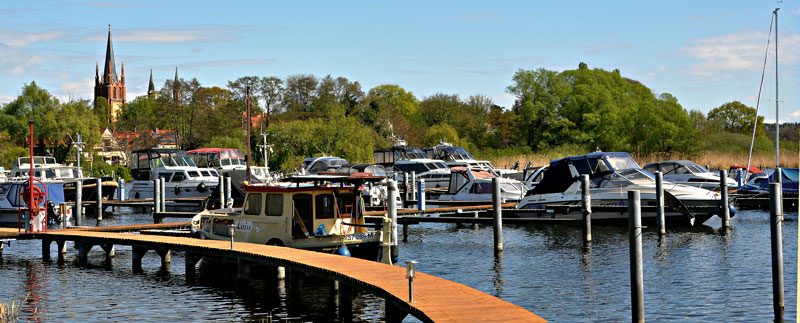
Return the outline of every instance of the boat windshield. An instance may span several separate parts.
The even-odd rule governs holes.
[[[649,183],[655,180],[651,174],[641,169],[635,169],[625,169],[617,171],[616,172],[592,179],[592,187],[611,188],[625,187],[633,185]]]
[[[180,154],[177,152],[174,151],[170,152],[151,152],[152,157],[150,160],[150,167],[153,168],[157,167],[174,166],[185,166],[196,167],[194,161],[185,154]]]
[[[690,172],[694,174],[703,173],[710,173],[710,171],[704,167],[699,165],[695,165],[686,165],[685,166],[689,171]]]
[[[395,150],[395,160],[399,160],[408,159],[406,160],[414,159],[418,159],[429,158],[423,151],[416,147],[403,147]]]
[[[641,169],[641,167],[631,158],[627,156],[606,156],[605,158],[608,163],[612,169],[616,170],[633,169]]]

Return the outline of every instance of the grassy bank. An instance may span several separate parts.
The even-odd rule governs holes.
[[[707,165],[714,169],[728,169],[732,164],[741,165],[746,165],[748,156],[748,152],[730,152],[726,153],[707,150],[694,157],[688,156],[687,154],[678,152],[670,153],[659,153],[646,155],[632,154],[632,157],[642,166],[650,162],[683,159],[689,159],[703,166]],[[570,156],[579,155],[586,152],[563,151],[555,150],[542,153],[525,154],[493,158],[488,158],[496,167],[507,168],[519,161],[520,167],[524,166],[527,162],[531,162],[531,165],[538,166],[548,165],[550,160]],[[770,168],[774,167],[775,161],[775,156],[773,152],[754,152],[751,161],[751,165],[761,168]],[[781,150],[780,161],[782,167],[797,167],[800,162],[797,151]]]

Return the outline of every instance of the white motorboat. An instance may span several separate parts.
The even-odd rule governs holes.
[[[422,149],[430,158],[444,161],[448,167],[461,167],[478,168],[492,172],[501,177],[510,178],[521,180],[522,172],[517,170],[495,168],[489,161],[481,160],[476,160],[474,156],[461,147],[453,146],[447,142],[441,141],[439,145]]]
[[[133,180],[128,196],[135,199],[152,198],[154,194],[153,180],[157,178],[164,178],[166,187],[165,194],[167,199],[174,198],[207,197],[218,185],[219,175],[214,169],[197,167],[193,160],[182,150],[166,148],[153,148],[131,152],[131,173]]]
[[[500,177],[490,171],[478,168],[456,167],[450,168],[450,180],[447,192],[441,194],[437,196],[429,196],[437,200],[428,200],[428,204],[440,206],[475,205],[488,205],[492,204],[493,178],[497,178],[500,182],[501,197],[502,203],[511,202],[518,202],[524,197],[527,190],[525,186],[519,181]]]
[[[671,160],[647,164],[643,168],[652,173],[658,171],[662,172],[664,180],[672,183],[698,187],[710,190],[719,190],[720,183],[720,179],[719,175],[710,171],[704,167],[694,162],[687,160]]]
[[[635,163],[628,153],[618,152],[598,152],[553,160],[543,173],[541,179],[527,194],[518,205],[515,215],[521,217],[545,217],[580,220],[582,215],[580,207],[581,199],[580,176],[587,173],[590,178],[590,191],[593,209],[592,222],[610,222],[627,223],[628,218],[627,209],[621,208],[628,205],[628,191],[635,190],[640,191],[642,210],[642,218],[645,223],[655,222],[655,213],[651,207],[656,205],[656,188],[654,176]],[[667,225],[686,225],[701,224],[720,211],[721,198],[719,193],[695,187],[665,182],[663,187],[667,206],[665,216]],[[573,206],[572,212],[562,213],[554,212],[558,206]],[[608,211],[601,211],[603,206],[619,208]],[[729,204],[731,215],[735,214],[735,209]]]
[[[398,160],[394,162],[393,171],[394,173],[393,178],[399,182],[404,181],[406,173],[410,176],[413,171],[415,174],[415,180],[419,181],[420,179],[424,180],[426,189],[441,188],[447,188],[450,180],[450,169],[442,160],[428,159],[412,159],[410,160]]]

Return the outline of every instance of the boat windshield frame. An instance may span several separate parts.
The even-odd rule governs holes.
[[[619,170],[602,176],[591,178],[591,188],[618,188],[650,183],[655,181],[654,175],[642,169],[632,168]]]

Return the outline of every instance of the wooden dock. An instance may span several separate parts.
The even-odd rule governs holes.
[[[183,252],[186,262],[187,276],[193,276],[196,263],[202,256],[237,261],[240,267],[248,263],[254,263],[285,267],[289,270],[313,275],[339,282],[341,288],[366,291],[384,299],[386,303],[387,322],[398,322],[409,314],[424,322],[545,322],[543,318],[521,307],[461,284],[441,278],[418,272],[414,281],[414,303],[408,302],[409,287],[405,268],[354,258],[289,248],[236,242],[231,249],[230,241],[215,241],[176,237],[82,230],[78,229],[52,230],[46,233],[18,234],[16,229],[3,229],[0,234],[18,239],[39,239],[43,241],[42,250],[44,259],[50,259],[50,244],[54,241],[58,243],[60,252],[66,252],[65,241],[75,241],[79,246],[80,258],[85,261],[87,252],[95,245],[103,246],[104,250],[113,252],[113,245],[127,245],[133,247],[133,270],[141,270],[141,257],[151,249],[161,255],[162,262],[170,262],[169,251]],[[137,229],[160,228],[185,224],[187,223],[155,225],[139,225]],[[107,227],[102,230],[121,231],[131,230],[134,226]]]

